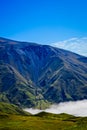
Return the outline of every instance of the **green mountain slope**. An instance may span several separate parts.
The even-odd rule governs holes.
[[[0,96],[0,101],[7,102],[9,103],[10,102],[19,106],[21,106],[21,104],[25,106],[28,104],[30,105],[28,106],[29,108],[32,104],[32,107],[34,103],[32,102],[35,102],[34,89],[32,85],[32,81],[30,85],[29,84],[26,79],[25,79],[11,66],[7,64],[1,64],[0,67],[0,92],[1,93]]]
[[[51,103],[57,103],[67,101],[72,101],[76,100],[87,99],[87,58],[76,54],[71,52],[60,49],[45,45],[41,45],[33,43],[21,42],[11,40],[3,38],[0,38],[0,101],[2,101],[15,104],[19,106],[26,107],[37,107],[41,108],[46,107]]]
[[[23,111],[22,109],[15,105],[2,102],[0,102],[0,116],[4,117],[4,116],[9,114],[14,115],[29,115],[29,113]]]

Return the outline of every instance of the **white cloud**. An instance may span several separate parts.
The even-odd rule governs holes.
[[[28,112],[34,115],[43,111],[43,110],[36,109],[30,108],[25,108],[24,111]]]
[[[29,108],[25,109],[24,110],[26,111],[32,113],[30,114],[35,114],[39,113],[43,111],[50,113],[58,114],[63,113],[65,113],[70,114],[76,116],[87,117],[87,100],[83,100],[81,101],[77,101],[69,102],[61,103],[54,105],[53,105],[49,108],[45,110],[33,109],[34,108],[27,109]]]
[[[82,37],[84,38],[72,38],[64,41],[56,42],[58,43],[53,43],[50,45],[60,48],[74,52],[84,56],[87,56],[87,37]]]

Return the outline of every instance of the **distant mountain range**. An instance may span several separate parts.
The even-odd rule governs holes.
[[[67,51],[46,45],[42,45],[34,43],[22,42],[15,41],[3,38],[0,38],[0,101],[3,102],[11,103],[24,107],[37,107],[42,108],[46,107],[50,104],[62,102],[67,101],[72,101],[84,99],[87,99],[87,57],[81,56],[77,54]]]

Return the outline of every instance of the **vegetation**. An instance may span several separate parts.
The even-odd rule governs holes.
[[[5,114],[0,113],[0,130],[87,130],[87,118],[83,118],[79,117],[78,118],[70,115],[64,114],[57,115],[53,114],[50,114],[42,112],[42,113],[39,114],[35,116],[27,115],[26,116],[22,115]]]
[[[9,114],[22,115],[29,115],[29,113],[23,111],[22,109],[15,105],[2,102],[0,102],[0,117],[2,114],[2,118],[4,113],[5,116],[5,114]]]
[[[62,114],[58,115],[59,114],[54,114],[43,112],[40,113],[35,115],[32,115],[26,112],[25,112],[20,108],[19,108],[16,106],[12,104],[9,104],[1,102],[0,105],[0,130],[54,130],[52,129],[59,130],[87,130],[87,117],[81,118],[83,117],[75,117],[71,115],[66,114]]]

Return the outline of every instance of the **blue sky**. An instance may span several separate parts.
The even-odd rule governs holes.
[[[74,37],[86,37],[87,35],[87,0],[0,0],[0,35],[1,37],[5,37],[17,40],[30,41],[44,44],[48,44],[59,41]]]

